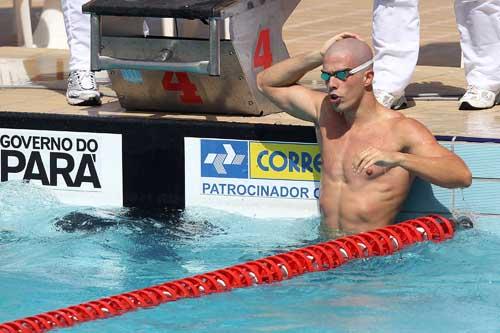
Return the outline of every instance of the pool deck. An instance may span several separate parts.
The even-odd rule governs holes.
[[[28,49],[15,46],[13,42],[13,11],[11,1],[0,0],[0,23],[5,28],[0,39],[0,112],[43,113],[86,116],[91,117],[121,117],[159,119],[190,119],[228,122],[311,126],[311,124],[293,118],[284,113],[255,117],[171,114],[162,112],[126,111],[122,108],[105,78],[102,79],[101,90],[104,94],[102,107],[73,107],[66,104],[64,93],[68,64],[68,51],[51,49]],[[500,138],[500,105],[485,111],[459,111],[457,101],[466,86],[463,70],[460,66],[460,49],[452,2],[445,0],[420,0],[421,28],[421,52],[413,81],[405,92],[410,98],[410,106],[401,112],[422,122],[436,135],[443,135],[488,138]],[[302,0],[284,27],[284,39],[292,56],[305,51],[319,48],[326,39],[342,31],[358,32],[364,39],[371,42],[371,0],[343,0],[326,2],[322,0]],[[316,89],[320,89],[319,71],[315,70],[304,77],[301,83]],[[15,84],[22,86],[28,83],[37,85],[36,90],[23,87],[15,88]],[[41,5],[42,1],[33,1],[36,10]]]

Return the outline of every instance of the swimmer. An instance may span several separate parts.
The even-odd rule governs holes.
[[[322,158],[321,192],[319,201],[323,228],[337,232],[362,232],[391,224],[403,204],[415,176],[445,188],[460,188],[470,186],[472,181],[471,172],[460,157],[438,144],[431,132],[420,122],[384,107],[376,101],[372,86],[374,75],[372,64],[373,53],[370,47],[355,34],[344,32],[328,40],[321,49],[282,61],[259,73],[257,79],[258,89],[280,108],[293,116],[314,123]],[[305,74],[319,66],[323,66],[321,77],[326,84],[327,92],[310,90],[297,83]]]

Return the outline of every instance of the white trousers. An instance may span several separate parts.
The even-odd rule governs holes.
[[[90,48],[90,14],[82,14],[82,5],[90,0],[61,0],[61,7],[62,7],[70,54],[69,67],[70,71],[81,70],[90,70],[91,65],[90,60],[91,53]],[[150,30],[147,23],[145,24],[143,18],[137,17],[105,17],[102,21],[102,29],[105,33],[110,32],[115,36],[123,35],[123,36],[140,34]],[[152,32],[157,35],[161,35],[160,28],[161,22],[157,19],[153,18],[146,19],[152,28]]]
[[[70,54],[70,58],[69,67],[70,71],[81,70],[90,70],[90,15],[82,13],[82,5],[89,1],[87,0],[61,0],[61,5],[63,12],[66,31],[67,35]]]
[[[396,95],[402,95],[406,87],[410,82],[418,59],[419,45],[419,27],[418,0],[374,0],[373,17],[373,45],[375,53],[374,72],[375,70],[374,88],[386,91]],[[460,41],[464,58],[464,64],[467,83],[481,88],[495,91],[500,90],[500,0],[455,0],[455,12],[458,28],[460,32]]]

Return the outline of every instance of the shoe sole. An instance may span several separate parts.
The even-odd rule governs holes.
[[[97,106],[102,104],[101,99],[100,93],[98,94],[93,93],[87,94],[89,93],[83,93],[79,96],[71,96],[67,92],[66,97],[68,104],[75,106]]]
[[[398,103],[392,106],[391,105],[391,109],[396,110],[404,109],[407,108],[408,104],[407,99],[403,96],[398,102]]]
[[[459,110],[465,111],[478,110],[488,109],[492,107],[494,106],[482,108],[475,107],[470,104],[467,102],[462,102],[459,106]]]
[[[497,99],[493,104],[493,105],[486,107],[476,107],[467,102],[464,102],[460,103],[459,108],[459,110],[464,110],[468,111],[475,110],[483,110],[492,108],[496,105],[500,104],[500,101],[497,97]]]
[[[73,106],[98,106],[102,104],[100,97],[96,97],[98,96],[87,99],[73,98],[67,97],[67,103]]]
[[[500,95],[499,93],[496,97],[494,102],[493,105],[486,107],[477,107],[473,106],[469,103],[468,102],[464,102],[460,103],[459,108],[459,110],[471,111],[472,110],[483,110],[492,108],[496,105],[500,105]]]

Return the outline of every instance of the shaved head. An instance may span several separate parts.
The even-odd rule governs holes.
[[[355,38],[344,38],[332,44],[328,49],[325,54],[324,58],[327,59],[333,57],[339,57],[343,58],[350,63],[351,66],[354,67],[358,66],[372,59],[373,57],[373,53],[370,47],[366,42],[359,40]]]
[[[333,110],[339,113],[343,113],[357,110],[360,104],[364,100],[370,100],[374,101],[373,88],[373,79],[374,75],[370,61],[373,59],[373,53],[369,45],[365,42],[355,38],[344,38],[334,42],[326,51],[324,55],[322,72],[329,74],[329,79],[324,81],[328,90],[328,94]],[[368,62],[369,65],[352,74],[352,69]],[[333,73],[339,73],[347,70],[349,74],[344,74],[344,78],[338,77]]]

